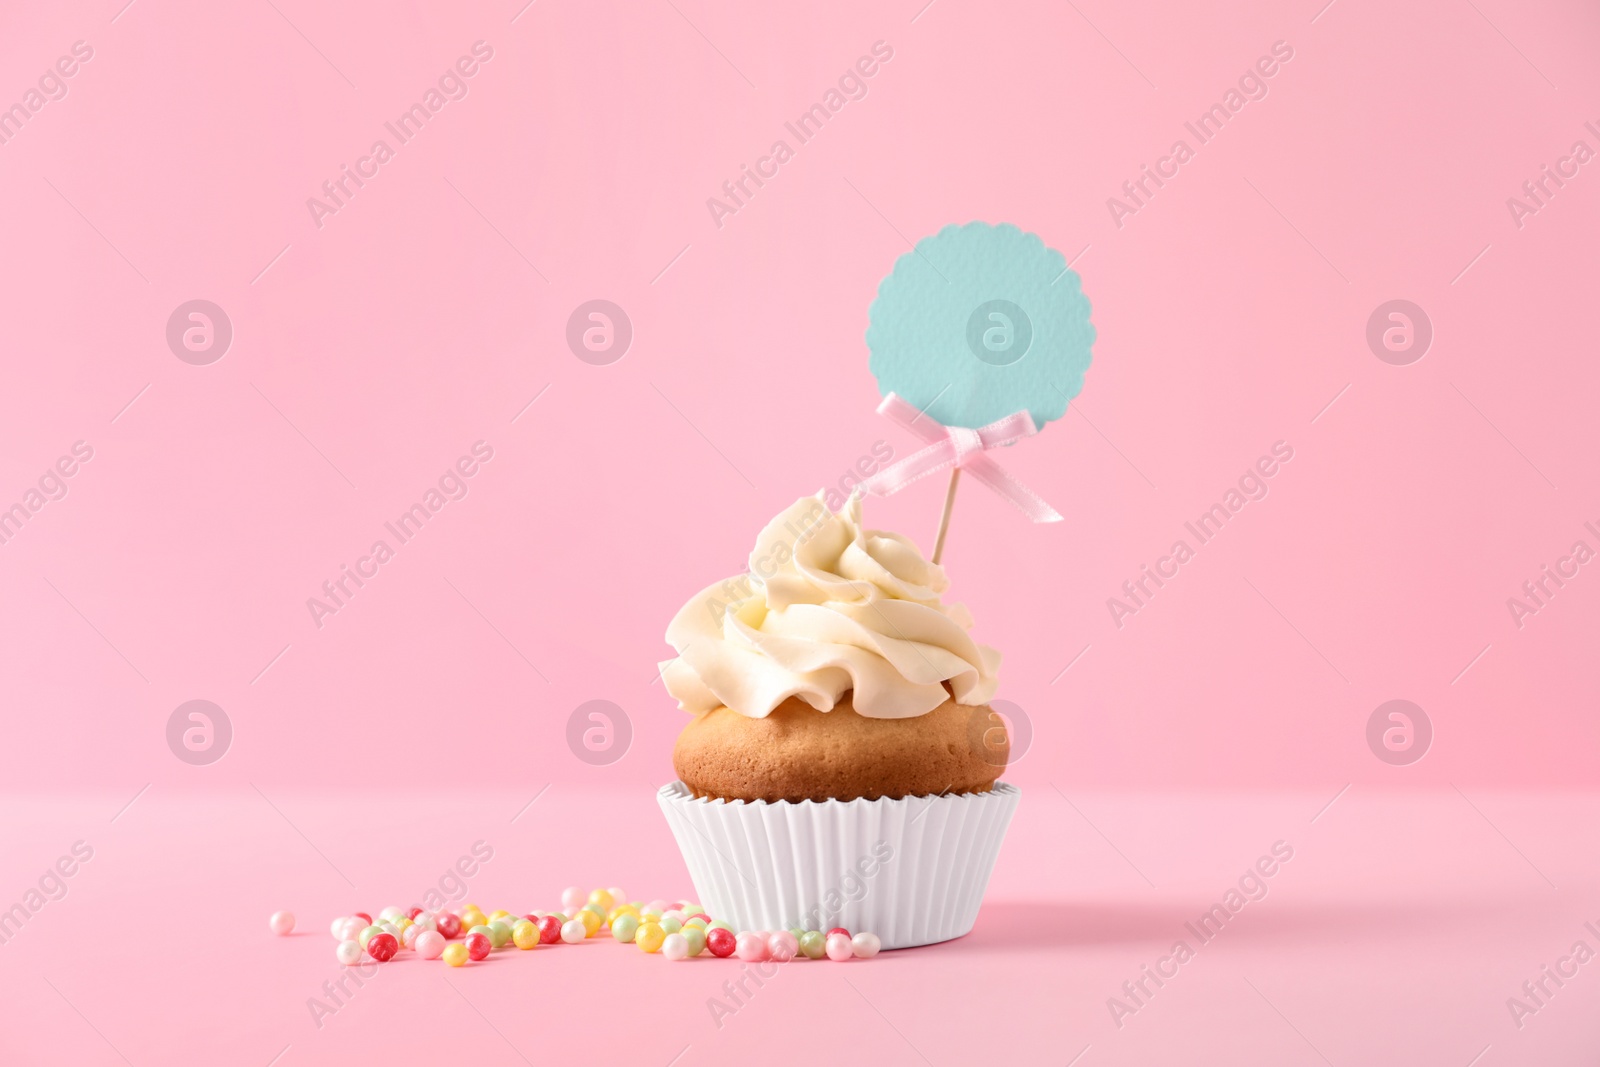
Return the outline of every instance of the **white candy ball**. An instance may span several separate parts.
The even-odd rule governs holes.
[[[425,960],[439,959],[448,943],[443,935],[434,930],[428,930],[419,934],[415,941],[415,951]]]
[[[573,886],[565,889],[561,895],[561,901],[563,908],[570,912],[580,909],[588,901],[588,893],[579,887]]]
[[[382,909],[379,915],[380,920],[391,921],[406,914],[405,910],[395,906],[389,906]]]
[[[581,920],[573,919],[563,924],[560,930],[560,935],[563,942],[570,944],[580,943],[587,938],[587,929]]]
[[[881,951],[881,940],[877,935],[867,932],[854,934],[852,941],[852,948],[854,956],[861,959],[871,959]]]
[[[362,959],[363,951],[356,940],[346,940],[339,943],[336,949],[336,957],[338,962],[346,966],[353,966]]]
[[[295,923],[295,918],[292,912],[286,911],[279,911],[272,914],[269,919],[269,926],[272,932],[279,936],[284,936],[293,931]]]
[[[341,934],[348,917],[340,916],[331,921],[330,930],[333,937],[336,941],[341,941],[349,939]]]

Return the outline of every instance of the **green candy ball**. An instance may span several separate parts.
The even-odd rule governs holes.
[[[798,939],[800,951],[809,959],[822,959],[826,954],[826,942],[825,935],[820,931],[812,930],[803,932]]]
[[[620,943],[632,943],[640,925],[640,921],[636,916],[624,913],[612,924],[611,931],[614,939]]]

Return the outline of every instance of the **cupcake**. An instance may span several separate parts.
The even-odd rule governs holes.
[[[832,514],[821,496],[799,500],[760,531],[747,572],[701,591],[672,619],[666,638],[679,655],[662,666],[666,689],[692,717],[677,740],[673,761],[680,780],[660,790],[660,801],[684,854],[700,900],[744,929],[870,929],[890,949],[960,937],[971,929],[1001,841],[1020,794],[999,780],[1009,758],[1008,732],[988,704],[997,689],[998,653],[972,640],[969,612],[941,599],[949,584],[942,567],[927,561],[908,537],[862,528],[859,496]]]

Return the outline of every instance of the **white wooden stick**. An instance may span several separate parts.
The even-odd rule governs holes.
[[[935,565],[940,562],[946,539],[951,514],[961,472],[959,467],[954,467],[951,473],[944,502],[932,555],[931,560]]]

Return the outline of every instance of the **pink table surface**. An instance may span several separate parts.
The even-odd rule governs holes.
[[[216,795],[151,788],[127,808],[128,796],[8,798],[0,808],[9,832],[0,885],[18,895],[79,839],[95,851],[42,910],[0,949],[0,985],[12,1024],[0,1029],[0,1058],[9,1063],[135,1064],[538,1063],[696,1064],[817,1062],[822,1055],[883,1064],[1437,1064],[1443,1067],[1590,1064],[1599,1050],[1600,965],[1584,966],[1518,1027],[1505,1003],[1581,940],[1600,947],[1600,859],[1587,847],[1600,805],[1594,796],[1460,791],[1400,793],[1353,786],[1330,805],[1335,790],[1254,795],[1061,793],[1047,781],[1028,786],[974,933],[958,941],[845,964],[794,962],[717,1025],[708,1006],[741,965],[703,958],[678,964],[603,940],[522,953],[510,948],[459,971],[403,953],[319,1024],[306,1003],[340,973],[327,927],[333,915],[418,897],[478,839],[495,851],[469,883],[467,897],[487,908],[552,909],[565,884],[619,884],[631,894],[677,896],[693,891],[645,781],[635,793],[553,787],[513,820],[535,793],[318,795],[271,787]],[[1280,840],[1294,855],[1209,944],[1184,930]],[[1119,1028],[1106,1002],[1182,938],[1196,953]],[[279,907],[296,911],[301,926],[282,940],[267,932],[266,916]]]

